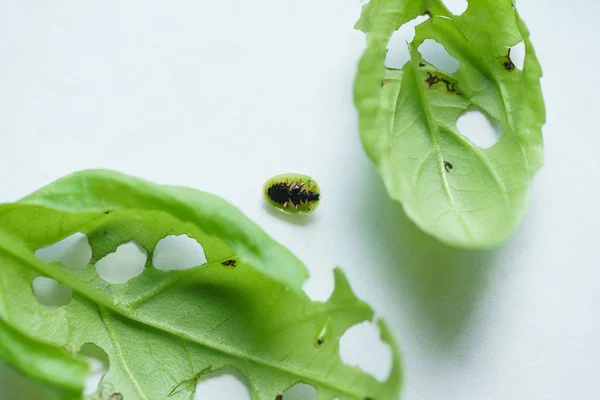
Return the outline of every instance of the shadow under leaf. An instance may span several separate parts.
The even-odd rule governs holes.
[[[392,281],[393,290],[400,294],[401,302],[397,307],[404,308],[410,307],[409,314],[415,315],[418,322],[419,335],[428,334],[432,347],[429,351],[445,353],[451,352],[453,347],[461,337],[476,305],[481,299],[496,251],[467,250],[451,247],[424,233],[406,216],[400,204],[390,198],[374,166],[370,162],[368,167],[363,165],[359,173],[361,191],[366,198],[360,199],[368,205],[369,212],[361,213],[359,223],[366,239],[375,248],[388,253],[381,256],[378,267],[383,269],[382,273]]]

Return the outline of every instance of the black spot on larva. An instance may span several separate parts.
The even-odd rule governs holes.
[[[268,188],[267,193],[270,199],[276,203],[283,205],[287,203],[291,203],[295,206],[312,201],[319,201],[319,193],[308,191],[302,186],[296,183],[293,185],[280,182],[274,184]]]
[[[424,63],[420,62],[419,65],[420,67],[424,67],[426,65]]]
[[[237,264],[236,260],[230,259],[228,260],[226,260],[222,262],[221,261],[221,265],[228,267],[235,268]]]
[[[324,342],[324,338],[318,338],[315,344],[316,347],[321,347],[321,346]]]
[[[111,210],[108,210],[103,213],[105,214],[110,214],[111,212]]]
[[[289,201],[289,193],[288,186],[284,183],[276,183],[268,188],[267,194],[271,200],[279,204],[283,204]]]
[[[446,170],[446,172],[449,172],[453,167],[453,166],[450,162],[446,161],[444,161],[444,167]]]
[[[289,191],[290,197],[290,201],[295,205],[299,205],[301,201],[301,196],[302,196],[308,192],[304,191],[303,191],[301,187],[297,184],[292,187],[293,188]]]
[[[283,398],[284,397],[280,394],[278,394],[275,399],[276,400],[282,400]]]
[[[109,398],[109,400],[123,400],[124,398],[122,394],[118,392],[114,392]]]

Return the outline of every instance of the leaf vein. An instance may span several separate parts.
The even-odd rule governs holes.
[[[133,386],[138,394],[143,399],[148,399],[140,385],[138,381],[133,374],[130,369],[125,359],[124,353],[114,328],[106,311],[104,307],[98,306],[100,317],[107,331],[109,337],[114,349],[115,349],[116,355],[122,367],[126,374],[129,378]]]

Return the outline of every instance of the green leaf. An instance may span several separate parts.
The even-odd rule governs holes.
[[[350,326],[373,318],[373,310],[354,296],[341,270],[335,269],[335,291],[327,302],[313,302],[300,290],[290,290],[285,272],[303,266],[290,254],[270,239],[229,204],[212,196],[187,189],[157,186],[115,173],[93,171],[67,177],[16,203],[0,206],[0,338],[10,333],[6,327],[23,332],[33,343],[44,343],[56,352],[63,348],[79,350],[85,343],[94,343],[106,352],[110,362],[109,370],[101,382],[98,397],[105,400],[118,391],[126,399],[190,399],[199,377],[230,365],[244,374],[250,383],[253,399],[272,400],[287,388],[299,382],[311,384],[317,389],[319,399],[397,399],[402,381],[396,346],[385,324],[380,322],[382,338],[390,346],[394,356],[394,364],[388,380],[382,384],[356,367],[344,365],[339,356],[339,339]],[[149,262],[143,273],[124,284],[109,284],[98,276],[93,264],[125,241],[134,240],[148,251],[150,261],[157,242],[164,236],[185,233],[203,245],[208,264],[186,270],[160,271]],[[71,270],[56,262],[46,263],[35,257],[34,251],[76,233],[86,233],[92,248],[92,260],[84,269]],[[73,289],[73,298],[67,306],[51,309],[39,304],[32,291],[32,280],[38,276],[50,277]],[[82,369],[68,378],[61,370],[43,369],[35,379],[58,384],[62,381],[78,383],[77,390],[81,388]],[[0,357],[25,373],[30,372],[18,357],[7,357],[4,339],[0,344]],[[269,265],[255,264],[259,259]]]
[[[81,398],[84,380],[88,372],[88,366],[85,361],[74,357],[64,350],[40,340],[35,339],[11,325],[7,320],[0,318],[0,358],[20,371],[25,371],[29,377],[47,393],[57,399],[66,400]]]
[[[225,258],[228,253],[234,253],[241,259],[262,273],[288,286],[297,292],[308,275],[305,266],[286,249],[270,238],[236,208],[219,197],[190,188],[159,185],[112,171],[96,170],[88,170],[69,175],[37,191],[18,202],[22,204],[41,205],[55,209],[86,214],[81,217],[94,221],[100,215],[124,209],[129,210],[126,221],[113,219],[112,231],[120,232],[123,238],[140,232],[133,232],[128,226],[129,220],[135,219],[140,215],[152,215],[156,218],[146,218],[147,225],[139,228],[145,231],[152,228],[153,224],[164,224],[162,213],[166,213],[179,220],[188,223],[187,230],[195,226],[202,237],[210,240],[211,248],[216,249],[215,257]],[[149,234],[141,239],[143,247],[152,247],[161,237]],[[99,258],[105,255],[107,251],[100,251]]]
[[[360,61],[355,86],[355,103],[359,112],[361,139],[366,152],[376,165],[390,196],[401,203],[407,215],[424,231],[451,245],[473,248],[487,248],[499,245],[515,231],[527,211],[532,180],[543,160],[541,128],[545,121],[545,110],[539,81],[542,73],[525,25],[510,0],[470,0],[467,11],[459,16],[452,15],[440,0],[371,0],[365,7],[356,27],[367,33],[367,48]],[[476,107],[499,121],[502,132],[499,142],[487,149],[479,148],[458,132],[455,121],[470,107]],[[411,60],[400,70],[387,69],[384,64],[389,40],[394,31],[407,22],[424,13],[431,17],[417,26],[414,40],[409,45]],[[432,39],[442,44],[448,52],[460,62],[460,69],[452,75],[440,70],[425,61],[417,49],[425,39]],[[523,70],[508,67],[507,49],[522,41],[525,45],[526,55]]]

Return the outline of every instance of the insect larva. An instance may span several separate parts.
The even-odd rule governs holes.
[[[316,209],[321,199],[320,189],[317,183],[309,176],[297,174],[281,174],[270,179],[265,183],[263,191],[266,202],[277,209],[287,213],[296,214],[308,214]]]

